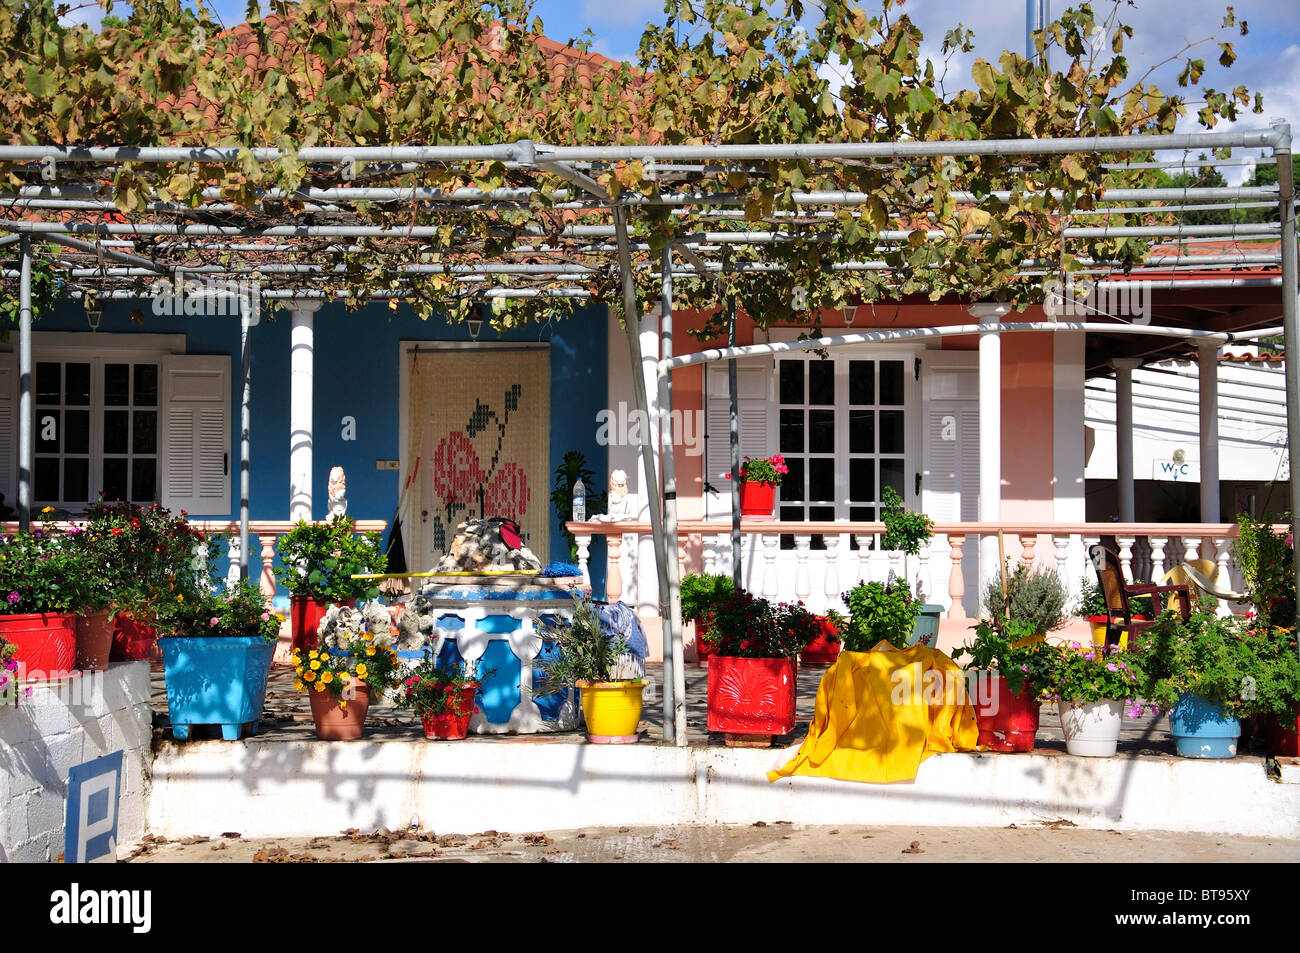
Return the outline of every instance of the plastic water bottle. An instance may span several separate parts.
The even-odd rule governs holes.
[[[586,490],[583,482],[580,477],[574,484],[572,494],[572,520],[575,522],[584,522],[586,519]]]

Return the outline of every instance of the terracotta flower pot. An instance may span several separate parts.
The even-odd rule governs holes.
[[[741,513],[742,517],[757,520],[770,520],[774,518],[776,484],[752,481],[747,481],[740,484]]]
[[[107,668],[112,650],[114,626],[109,614],[109,610],[105,609],[76,616],[76,663],[79,670],[102,671]]]
[[[144,616],[136,617],[129,613],[122,612],[116,617],[113,632],[113,642],[110,657],[111,661],[129,660],[134,661],[150,659],[157,641],[156,620],[153,616]]]
[[[345,704],[328,690],[316,691],[313,686],[308,692],[312,714],[316,728],[316,735],[319,740],[336,741],[356,740],[362,737],[364,724],[370,701],[370,687],[353,679],[354,697]]]
[[[421,720],[426,740],[460,740],[467,737],[470,721],[475,710],[475,697],[480,685],[476,682],[466,684],[460,688],[459,704],[453,708],[453,701],[449,694],[448,702],[441,713],[422,716]]]

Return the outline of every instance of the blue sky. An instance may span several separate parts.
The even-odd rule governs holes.
[[[1272,117],[1290,120],[1300,136],[1300,4],[1293,0],[1235,0],[1234,11],[1251,26],[1248,36],[1224,36],[1234,43],[1239,59],[1229,71],[1217,66],[1218,50],[1213,44],[1202,45],[1196,54],[1207,62],[1204,84],[1221,89],[1243,84],[1264,94],[1264,115],[1250,114],[1238,123],[1246,128],[1265,128]],[[950,60],[946,84],[949,89],[970,84],[970,68],[977,55],[995,61],[1003,49],[1023,50],[1025,15],[1024,0],[911,0],[902,6],[927,37],[923,50],[936,58],[943,33],[960,22],[975,32],[976,52]],[[663,0],[537,0],[535,8],[551,38],[565,41],[591,29],[593,49],[612,57],[634,59],[644,24],[665,21]],[[1212,36],[1220,24],[1226,4],[1205,0],[1136,0],[1135,6],[1125,6],[1120,17],[1136,31],[1126,50],[1130,63],[1130,76],[1134,76],[1190,43]],[[243,19],[245,0],[216,0],[215,9],[229,26]],[[1163,67],[1154,74],[1157,85],[1173,90],[1177,67]],[[1097,13],[1110,8],[1109,0],[1093,0]],[[1196,129],[1195,118],[1189,118],[1180,131]],[[1065,8],[1065,0],[1051,3],[1054,14]],[[867,0],[863,6],[870,11],[877,5]]]

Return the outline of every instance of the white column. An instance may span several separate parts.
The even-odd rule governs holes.
[[[979,413],[979,498],[978,515],[981,522],[995,523],[1000,520],[1001,474],[1001,360],[1000,337],[997,332],[986,332],[979,337],[979,351],[978,409]],[[999,570],[998,544],[996,536],[987,534],[981,537],[979,571],[981,584]]]
[[[1218,394],[1218,366],[1219,344],[1215,342],[1199,342],[1198,347],[1199,392],[1200,464],[1200,503],[1201,523],[1219,523],[1220,519]]]
[[[313,519],[312,469],[313,465],[314,315],[324,301],[318,299],[294,300],[291,313],[290,440],[290,487],[289,518],[293,521]]]
[[[1141,360],[1133,358],[1122,358],[1109,361],[1116,374],[1116,399],[1117,495],[1120,522],[1131,523],[1135,520],[1133,433],[1132,371],[1141,365]]]
[[[1056,523],[1076,524],[1086,520],[1084,435],[1085,431],[1085,335],[1081,332],[1058,331],[1053,333],[1053,422],[1052,429],[1053,465],[1053,518]],[[1067,567],[1086,565],[1086,554],[1078,537],[1065,536],[1063,546],[1061,538],[1053,537],[1058,571],[1073,600],[1079,595],[1080,573]]]

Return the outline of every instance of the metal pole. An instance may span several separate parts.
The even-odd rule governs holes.
[[[657,365],[660,422],[661,462],[663,473],[663,511],[666,548],[670,557],[667,561],[667,577],[669,612],[664,633],[664,665],[665,719],[671,707],[677,747],[687,744],[684,666],[680,596],[680,567],[677,560],[678,544],[676,485],[672,420],[672,374],[664,360],[671,358],[673,351],[671,245],[665,245],[662,254],[663,262],[661,288],[661,359]]]
[[[241,404],[240,417],[241,425],[240,448],[240,516],[239,520],[240,556],[240,580],[249,579],[248,567],[249,557],[249,515],[251,446],[250,435],[251,407],[251,330],[249,308],[241,307],[240,339],[241,343]]]
[[[728,362],[729,423],[731,515],[731,540],[733,584],[738,591],[742,587],[742,538],[741,529],[739,424],[738,415],[738,373],[737,360],[733,357]],[[734,300],[728,299],[726,303],[728,314],[728,348],[736,348],[736,311]]]
[[[627,228],[627,210],[620,206],[613,209],[618,245],[625,328],[633,371],[632,378],[638,410],[643,420],[651,420],[643,370],[643,357],[639,335],[640,313],[637,305]],[[641,428],[641,453],[656,561],[661,621],[671,619],[668,579],[668,561],[658,478],[653,451],[654,439],[648,428]],[[664,716],[663,735],[665,741],[674,742],[676,738],[675,718],[669,702],[669,686],[664,684]],[[675,550],[671,558],[677,559]],[[665,667],[670,663],[665,657]]]
[[[1297,232],[1294,199],[1293,157],[1291,151],[1291,130],[1289,124],[1282,123],[1274,127],[1279,139],[1274,151],[1278,167],[1278,181],[1281,199],[1280,205],[1282,270],[1286,398],[1287,402],[1289,478],[1291,512],[1290,517],[1293,539],[1300,540],[1300,443],[1300,359],[1300,322],[1297,315]],[[1295,546],[1293,562],[1293,578],[1300,579],[1300,546]],[[1300,625],[1300,607],[1295,621]]]
[[[17,508],[20,532],[30,530],[32,499],[33,458],[33,424],[32,307],[31,276],[32,264],[32,249],[30,237],[24,236],[21,244],[19,363],[18,450],[18,493]]]

